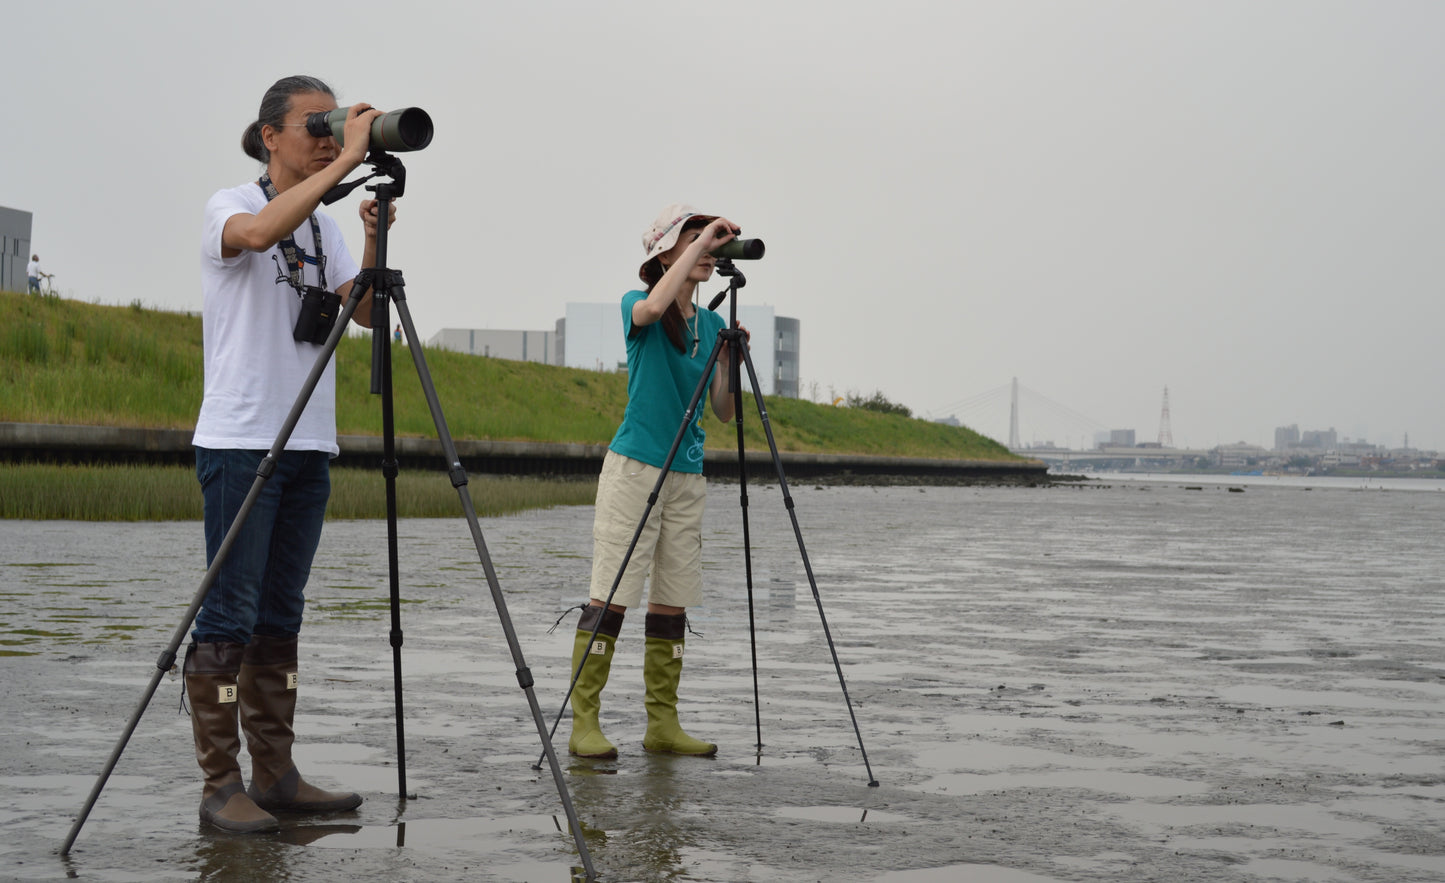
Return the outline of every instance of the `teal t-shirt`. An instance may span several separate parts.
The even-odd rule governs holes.
[[[622,422],[610,444],[612,451],[659,468],[664,464],[716,340],[725,323],[722,316],[705,308],[698,311],[697,332],[700,340],[694,357],[690,338],[693,322],[688,320],[685,351],[681,353],[673,346],[660,322],[634,327],[632,320],[633,305],[647,296],[645,292],[635,290],[627,292],[621,300],[622,319],[626,342],[628,373],[628,402]],[[702,473],[705,432],[700,424],[707,407],[707,391],[705,387],[696,412],[682,439],[671,467],[674,472]]]

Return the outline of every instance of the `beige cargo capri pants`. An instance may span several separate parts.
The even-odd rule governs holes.
[[[634,610],[641,602],[645,580],[651,574],[649,603],[682,608],[693,607],[702,601],[701,532],[707,482],[701,474],[669,471],[611,603]],[[661,469],[608,451],[600,474],[595,508],[593,565],[590,598],[606,601]]]

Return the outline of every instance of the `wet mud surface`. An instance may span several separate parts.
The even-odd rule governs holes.
[[[566,757],[567,720],[558,729],[561,762],[600,879],[616,881],[1437,881],[1445,878],[1445,553],[1439,541],[1445,494],[1271,489],[1189,491],[1180,485],[1023,488],[794,488],[798,517],[866,750],[865,764],[778,488],[750,488],[761,735],[758,749],[737,486],[713,484],[704,547],[708,604],[695,609],[682,688],[684,725],[722,747],[715,760],[651,756],[642,751],[641,616],[626,621],[603,708],[603,727],[622,752],[615,761],[580,761]],[[196,819],[200,784],[177,678],[166,676],[68,858],[56,855],[204,572],[199,525],[0,522],[0,880],[570,880],[577,858],[551,773],[532,769],[541,745],[464,520],[402,522],[401,559],[406,791],[399,799],[384,523],[329,523],[313,575],[303,636],[297,760],[307,778],[364,792],[362,808],[330,818],[287,818],[279,836],[230,837],[207,832]],[[575,615],[548,634],[560,612],[582,600],[590,566],[590,508],[567,508],[481,522],[549,726],[564,694]]]

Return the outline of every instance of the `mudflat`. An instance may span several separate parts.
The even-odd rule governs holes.
[[[831,647],[777,486],[749,487],[758,711],[737,485],[714,483],[703,537],[707,603],[693,610],[679,707],[687,730],[722,746],[716,759],[651,756],[642,750],[641,616],[625,621],[601,719],[620,757],[590,762],[566,757],[567,719],[555,740],[594,864],[604,880],[779,881],[1432,881],[1445,879],[1445,552],[1438,540],[1445,493],[1207,487],[1189,491],[1183,482],[1025,488],[795,487],[796,510],[832,642]],[[541,744],[464,520],[403,520],[400,529],[406,793],[400,798],[384,522],[329,522],[313,573],[302,642],[297,761],[310,780],[363,792],[360,810],[327,818],[285,818],[280,835],[233,837],[203,829],[197,818],[200,783],[177,677],[166,676],[68,858],[56,855],[205,570],[199,524],[0,523],[0,704],[5,720],[0,747],[0,878],[23,880],[570,880],[578,860],[551,774],[533,770]],[[563,611],[583,601],[590,567],[591,508],[569,507],[481,521],[548,726],[565,694],[575,612],[549,631]],[[856,736],[831,652],[836,651],[861,736]]]

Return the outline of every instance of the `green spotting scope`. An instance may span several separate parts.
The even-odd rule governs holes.
[[[430,143],[433,133],[433,125],[430,117],[422,108],[410,107],[389,112],[373,120],[370,132],[369,148],[395,152],[422,150]],[[349,109],[343,107],[327,112],[317,112],[308,116],[305,123],[308,133],[317,138],[333,137],[344,147],[344,131]]]
[[[714,257],[738,260],[753,260],[760,259],[764,256],[765,250],[764,242],[760,239],[736,239],[736,238],[714,249],[711,253]]]

